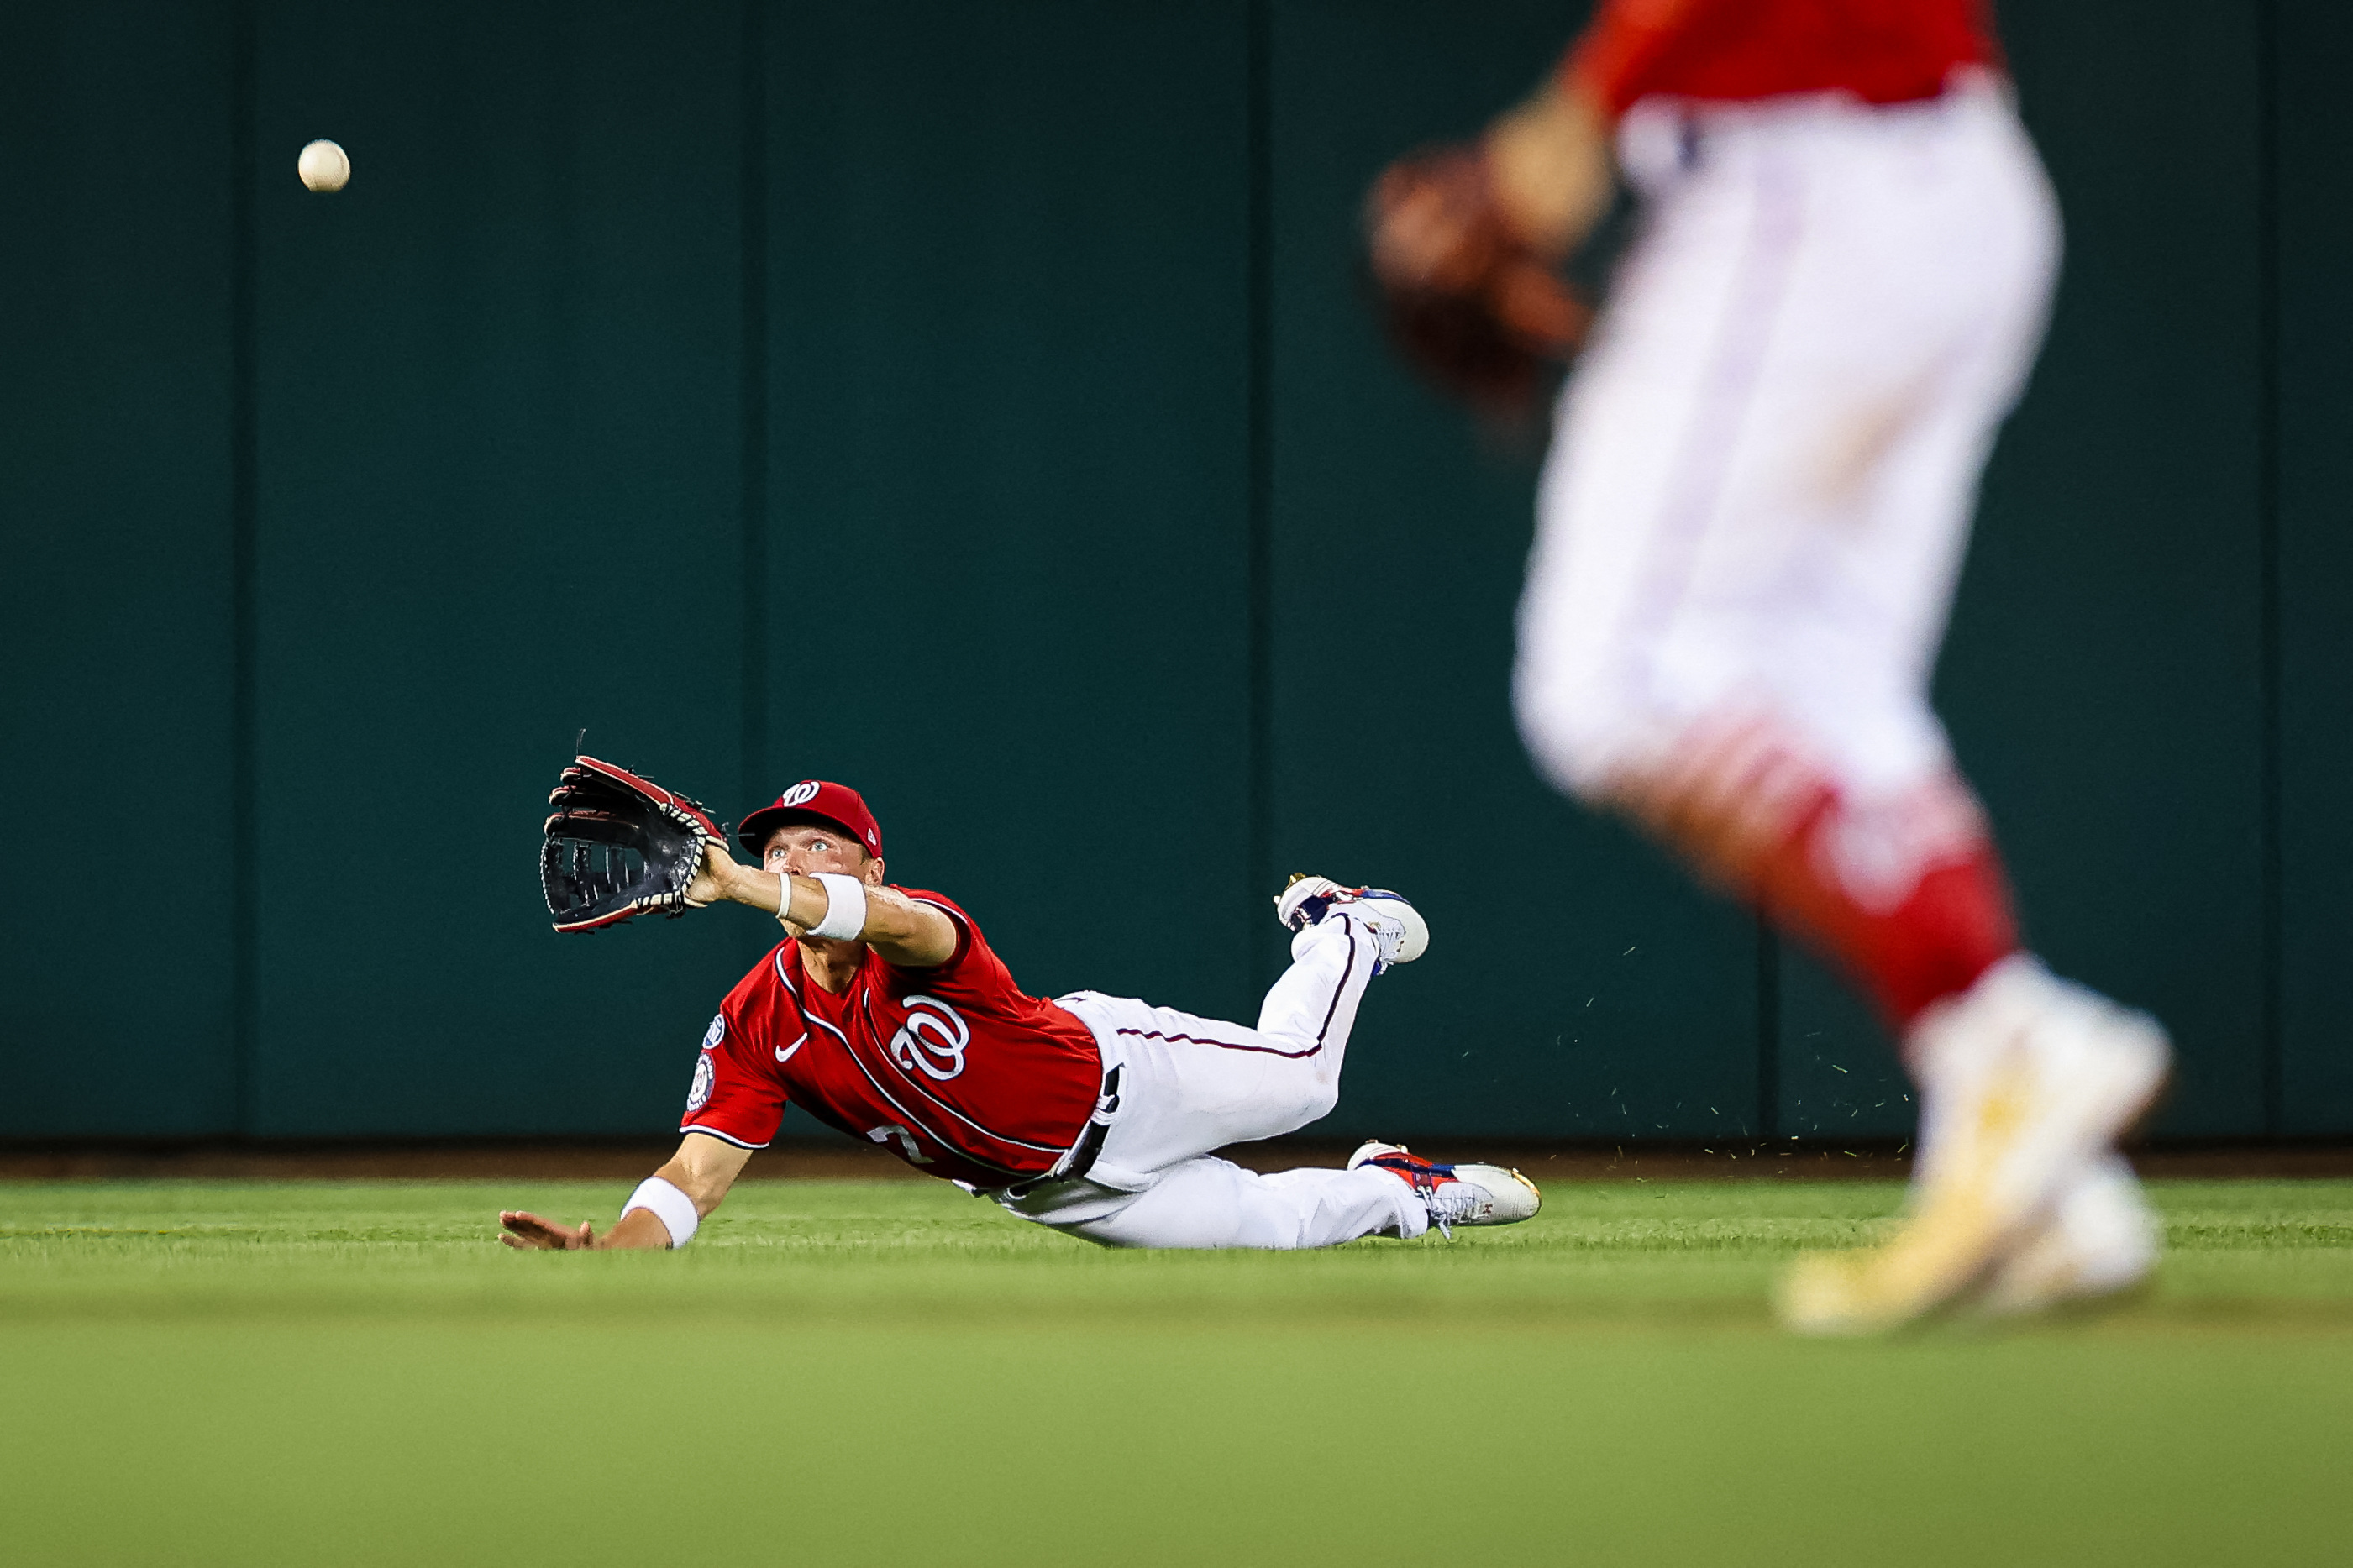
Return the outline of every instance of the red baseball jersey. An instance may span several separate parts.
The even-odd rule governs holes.
[[[1613,117],[1644,97],[1662,95],[1705,100],[1744,100],[1787,94],[1845,90],[1871,103],[1904,102],[1936,96],[1956,67],[1999,64],[1988,0],[1606,0],[1565,61],[1564,70],[1595,94]]]
[[[907,897],[946,912],[958,930],[958,947],[947,963],[933,969],[898,969],[870,950],[845,993],[828,993],[804,971],[797,942],[781,942],[730,992],[706,1034],[681,1128],[756,1150],[774,1139],[786,1103],[796,1102],[832,1127],[876,1142],[927,1173],[987,1188],[1045,1172],[1077,1142],[1101,1095],[1103,1065],[1087,1026],[1060,1005],[1024,994],[965,911],[937,893],[901,888]]]

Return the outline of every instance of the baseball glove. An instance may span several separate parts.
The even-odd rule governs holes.
[[[553,809],[545,823],[540,870],[545,897],[557,932],[589,931],[656,911],[676,918],[698,904],[685,896],[708,846],[726,844],[726,830],[703,805],[611,764],[583,754],[564,770],[548,801]]]
[[[1451,147],[1409,156],[1385,170],[1368,195],[1366,216],[1371,277],[1387,332],[1398,352],[1430,380],[1486,413],[1517,417],[1532,412],[1556,369],[1574,356],[1592,320],[1591,310],[1514,227],[1495,198],[1486,159],[1476,148]]]

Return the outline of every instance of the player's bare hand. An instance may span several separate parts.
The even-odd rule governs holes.
[[[723,845],[706,844],[696,873],[684,890],[684,897],[691,905],[701,907],[730,898],[734,876],[743,869]]]
[[[1499,118],[1484,140],[1485,159],[1493,194],[1510,227],[1542,257],[1556,259],[1569,253],[1610,204],[1613,176],[1608,121],[1588,91],[1548,85],[1518,108]]]
[[[502,1211],[499,1218],[504,1233],[500,1238],[505,1245],[520,1249],[587,1249],[595,1247],[596,1237],[590,1224],[584,1222],[573,1229],[528,1211]]]

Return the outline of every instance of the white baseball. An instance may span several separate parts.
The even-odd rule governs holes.
[[[343,149],[332,140],[314,140],[302,148],[298,160],[298,174],[303,184],[312,192],[330,193],[342,190],[351,176],[351,162]]]

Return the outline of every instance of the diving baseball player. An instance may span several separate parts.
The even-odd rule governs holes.
[[[566,777],[640,786],[702,837],[701,867],[681,894],[688,908],[727,899],[775,914],[788,934],[726,996],[702,1042],[675,1157],[639,1187],[605,1234],[513,1211],[500,1215],[509,1245],[526,1247],[663,1247],[685,1245],[795,1101],[828,1124],[996,1201],[1018,1216],[1110,1247],[1292,1249],[1326,1247],[1368,1236],[1419,1237],[1431,1226],[1508,1224],[1536,1213],[1537,1189],[1517,1173],[1488,1165],[1432,1163],[1392,1144],[1366,1142],[1342,1169],[1301,1169],[1263,1176],[1211,1155],[1219,1147],[1290,1132],[1331,1110],[1356,1007],[1373,976],[1420,955],[1429,939],[1423,918],[1395,893],[1297,878],[1277,901],[1293,956],[1251,1028],[1087,991],[1047,1002],[1023,994],[970,915],[942,894],[886,885],[880,828],[860,794],[839,784],[806,780],[744,821],[737,837],[763,868],[742,865],[713,839],[699,806],[585,758]],[[605,832],[612,812],[572,805],[550,834]]]
[[[1988,452],[2035,358],[2060,250],[2056,209],[1978,0],[1607,0],[1551,79],[1467,150],[1400,163],[1377,187],[1370,216],[1375,272],[1396,300],[1470,302],[1504,345],[1536,353],[1582,320],[1560,307],[1546,280],[1608,202],[1614,162],[1644,203],[1642,225],[1557,407],[1520,618],[1515,710],[1533,756],[1562,789],[1641,823],[1713,883],[1755,900],[1778,926],[1837,960],[1890,1021],[1922,1093],[1921,1153],[1905,1227],[1883,1247],[1803,1260],[1782,1285],[1784,1320],[1810,1332],[1874,1330],[1965,1299],[2015,1311],[2135,1282],[2155,1258],[2152,1218],[2112,1144],[2155,1099],[2170,1055],[2158,1026],[2049,973],[2020,945],[1998,851],[1926,695]]]

